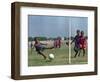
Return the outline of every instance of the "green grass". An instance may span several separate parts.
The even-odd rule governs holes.
[[[45,61],[44,59],[41,55],[37,54],[38,53],[34,50],[33,49],[31,53],[31,49],[28,49],[28,66],[43,66],[58,65],[69,65],[69,49],[68,46],[67,46],[64,44],[63,43],[61,48],[59,48],[48,50],[44,50],[43,52],[47,57],[47,58]],[[74,57],[75,51],[74,53],[73,47],[72,45],[71,54],[71,63],[70,64],[87,64],[87,55],[86,53],[84,57],[82,54],[81,52],[81,54],[78,58],[78,55],[75,59]],[[52,61],[49,61],[48,56],[50,53],[53,53],[55,57]]]

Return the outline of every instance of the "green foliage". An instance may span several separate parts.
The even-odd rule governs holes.
[[[33,41],[33,37],[28,37],[28,41]]]
[[[47,37],[38,37],[37,36],[38,40],[43,41],[47,40]]]

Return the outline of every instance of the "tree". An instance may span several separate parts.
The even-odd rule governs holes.
[[[33,41],[33,37],[28,37],[28,41]]]
[[[38,37],[37,36],[38,40],[43,41],[47,40],[47,37]]]

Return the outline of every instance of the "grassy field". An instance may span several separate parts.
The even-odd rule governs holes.
[[[71,51],[71,63],[69,63],[69,50],[68,46],[64,45],[66,44],[64,43],[63,42],[61,48],[56,48],[48,50],[44,50],[43,52],[47,57],[47,58],[45,61],[41,55],[37,54],[37,53],[33,48],[32,53],[30,48],[29,47],[28,52],[28,66],[41,66],[56,65],[62,65],[77,64],[87,64],[87,52],[84,57],[82,54],[81,52],[81,54],[78,58],[78,55],[75,59],[74,57],[75,51],[74,53],[73,46],[72,44]],[[51,61],[50,62],[48,56],[50,53],[54,54],[55,58]]]

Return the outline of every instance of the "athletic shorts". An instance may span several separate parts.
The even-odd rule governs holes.
[[[43,51],[45,48],[46,47],[41,45],[39,46],[34,47],[36,48],[36,51]]]

